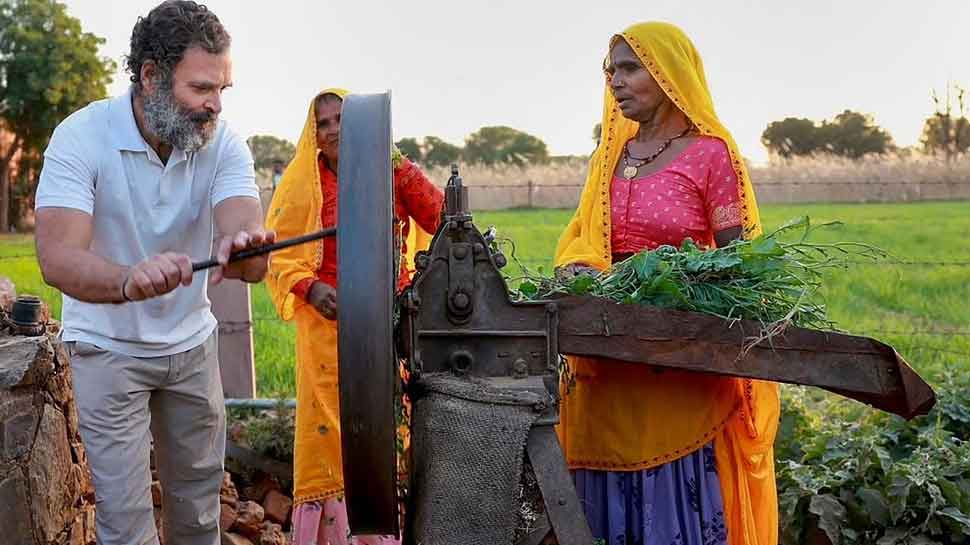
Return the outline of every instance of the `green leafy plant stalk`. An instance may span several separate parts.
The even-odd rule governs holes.
[[[809,236],[817,229],[840,225],[838,221],[813,226],[806,215],[790,221],[776,230],[749,240],[737,240],[720,248],[703,249],[687,238],[679,248],[667,245],[651,250],[644,250],[598,274],[584,274],[568,279],[543,276],[520,266],[525,273],[512,296],[519,300],[547,299],[565,295],[586,295],[605,298],[620,303],[637,303],[673,309],[705,313],[729,320],[755,320],[762,324],[764,338],[777,333],[790,324],[813,329],[834,330],[836,325],[827,318],[826,309],[819,292],[825,271],[835,268],[843,268],[858,260],[874,260],[890,257],[885,251],[871,245],[855,242],[820,243],[811,241]]]

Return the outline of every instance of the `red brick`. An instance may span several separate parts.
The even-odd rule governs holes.
[[[264,509],[266,519],[281,525],[287,522],[293,503],[292,499],[285,495],[275,490],[270,490],[267,494],[262,504]]]
[[[221,545],[253,545],[253,542],[249,539],[241,535],[235,533],[223,532],[221,536]]]
[[[238,514],[234,508],[226,504],[220,504],[220,516],[219,527],[223,530],[227,530],[231,528],[238,518]]]
[[[245,488],[242,492],[242,496],[246,499],[258,502],[262,502],[270,490],[280,490],[280,486],[277,480],[273,477],[265,473],[260,472],[251,485]]]
[[[237,509],[238,517],[231,530],[252,539],[258,539],[261,532],[261,525],[264,519],[264,511],[261,505],[255,502],[249,501],[244,501],[239,503]]]
[[[220,504],[226,504],[234,508],[236,508],[238,504],[239,494],[232,480],[230,472],[225,472],[223,481],[220,490]]]
[[[287,544],[285,536],[283,533],[280,525],[267,521],[266,520],[263,524],[259,542],[262,545],[285,545]]]
[[[161,486],[159,481],[153,481],[151,484],[151,492],[153,505],[157,507],[162,505],[162,491]]]
[[[156,506],[153,511],[155,523],[156,528],[160,545],[164,545],[163,523],[162,512],[161,508]]]

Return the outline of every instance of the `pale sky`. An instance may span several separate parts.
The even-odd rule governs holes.
[[[296,141],[311,97],[323,87],[342,86],[361,93],[392,89],[394,137],[435,135],[460,145],[468,134],[485,125],[508,125],[541,137],[554,154],[589,154],[593,126],[601,116],[603,79],[600,67],[610,36],[636,21],[663,20],[679,25],[693,39],[703,57],[718,114],[735,136],[743,154],[760,163],[767,158],[759,136],[769,122],[787,117],[829,118],[847,108],[871,114],[903,147],[917,142],[923,119],[932,112],[930,89],[943,90],[948,80],[970,87],[970,1],[811,0],[713,1],[662,0],[618,1],[482,1],[442,0],[315,2],[296,0],[248,1],[213,0],[206,3],[223,21],[233,38],[234,87],[225,93],[223,116],[241,135],[270,134]],[[101,53],[119,63],[119,71],[109,92],[124,93],[129,76],[122,71],[133,24],[159,2],[155,0],[67,0],[69,13],[81,20],[83,28],[106,39]]]

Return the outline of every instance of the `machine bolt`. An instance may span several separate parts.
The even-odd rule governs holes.
[[[484,245],[480,243],[475,243],[473,247],[473,251],[474,255],[481,255],[484,251]]]
[[[507,259],[502,252],[496,252],[493,257],[496,267],[500,268],[504,268],[507,264]]]
[[[453,304],[456,309],[460,310],[464,310],[468,308],[470,301],[468,295],[462,292],[458,292],[453,297]]]
[[[528,364],[526,360],[522,358],[517,358],[513,363],[513,378],[526,378],[528,375]]]
[[[461,245],[463,246],[458,246],[454,247],[453,254],[457,260],[464,260],[467,256],[468,250],[467,246]]]
[[[474,364],[474,356],[467,350],[462,349],[454,351],[450,356],[449,361],[452,368],[456,373],[463,374]]]

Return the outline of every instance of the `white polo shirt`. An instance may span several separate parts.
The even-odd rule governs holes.
[[[125,95],[95,102],[69,116],[55,130],[47,149],[36,195],[36,208],[65,207],[79,210],[93,216],[93,238],[90,250],[112,262],[129,266],[162,252],[186,253],[194,262],[209,258],[213,249],[213,208],[228,197],[243,196],[258,199],[253,160],[246,143],[220,120],[214,137],[206,147],[190,154],[176,148],[165,165],[142,137],[135,123],[130,92]],[[197,272],[191,285],[152,299],[119,305],[86,303],[63,295],[63,340],[88,342],[109,350],[136,357],[155,357],[179,353],[200,345],[215,329],[217,322],[211,312],[206,290],[208,274]]]

